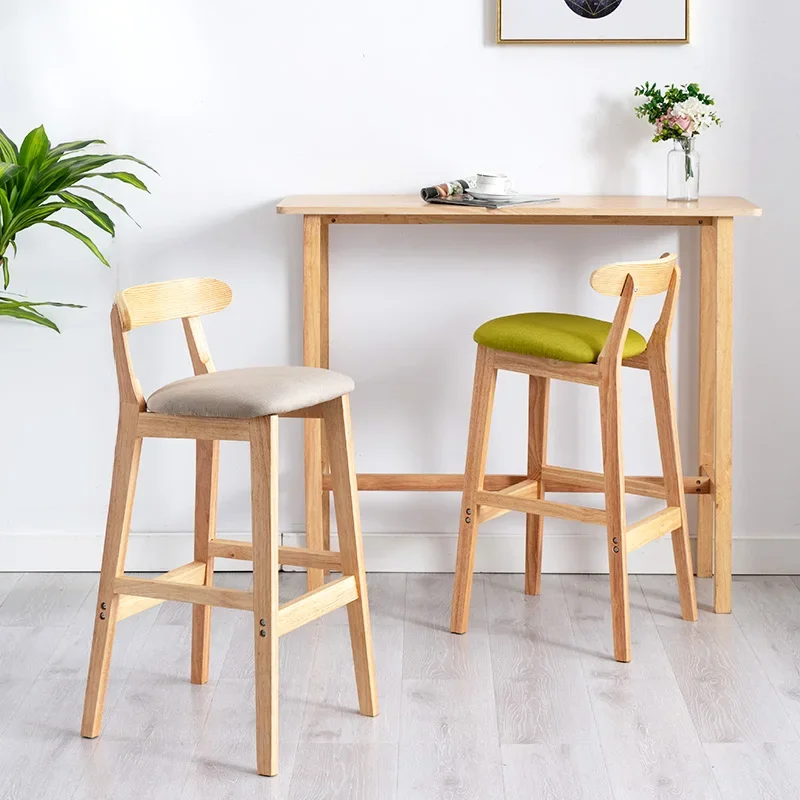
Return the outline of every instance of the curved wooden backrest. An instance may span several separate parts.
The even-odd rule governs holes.
[[[604,295],[617,296],[621,295],[627,276],[631,274],[638,296],[664,293],[669,287],[673,272],[680,272],[677,262],[677,255],[670,253],[666,253],[658,259],[647,261],[625,262],[608,265],[600,268],[593,272],[590,279],[590,283],[593,289]]]
[[[224,309],[231,303],[232,292],[229,286],[222,281],[210,278],[190,278],[135,286],[116,293],[115,300],[120,316],[123,331],[167,320],[193,317],[213,313]]]

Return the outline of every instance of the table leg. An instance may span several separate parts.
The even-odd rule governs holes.
[[[310,215],[304,218],[303,320],[303,339],[304,365],[317,367],[324,366],[322,358],[327,359],[328,346],[327,311],[327,271],[328,227],[319,216]],[[318,419],[305,419],[304,424],[305,445],[304,449],[306,513],[306,547],[321,551],[325,545],[324,539],[322,472],[323,468],[322,431],[322,421]],[[319,587],[325,582],[323,569],[309,568],[307,580],[309,591]]]
[[[715,416],[715,447],[713,471],[714,502],[715,506],[714,539],[714,608],[716,613],[731,613],[732,563],[732,406],[733,392],[732,369],[733,270],[733,218],[720,218],[715,221],[716,237],[716,274],[715,278],[716,320],[715,339],[716,365],[714,386]]]
[[[701,230],[699,341],[699,378],[698,441],[699,475],[710,477],[713,473],[715,424],[716,319],[717,229],[715,225],[706,225]],[[697,576],[707,578],[713,575],[714,499],[712,482],[712,493],[698,496],[697,539]]]

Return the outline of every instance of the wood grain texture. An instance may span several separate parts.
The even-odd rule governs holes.
[[[9,577],[14,578],[6,583],[7,594],[0,604],[0,628],[4,626],[23,627],[65,627],[71,624],[87,598],[97,588],[97,574],[29,573],[15,575],[8,573]]]
[[[587,691],[579,653],[570,627],[550,626],[520,628],[516,625],[494,626],[489,630],[499,733],[501,744],[555,744],[569,742],[597,742],[597,733]]]
[[[329,454],[343,578],[352,577],[356,586],[356,596],[347,606],[354,669],[361,714],[375,717],[378,713],[378,695],[375,672],[367,583],[365,571],[360,512],[356,482],[355,460],[350,411],[349,396],[345,395],[326,404],[324,418],[329,446]]]
[[[600,742],[580,744],[532,745],[507,744],[502,746],[503,774],[506,800],[567,800],[614,800],[608,780]]]
[[[378,679],[380,714],[374,718],[360,714],[357,688],[352,677],[352,655],[346,628],[334,622],[330,615],[319,622],[317,645],[315,651],[306,655],[312,661],[307,699],[299,725],[299,739],[304,742],[352,744],[398,744],[400,736],[401,689],[404,642],[403,630],[395,626],[373,626],[375,669]]]
[[[699,346],[698,365],[699,369],[698,382],[699,389],[698,416],[698,457],[700,474],[711,474],[714,467],[716,356],[716,334],[717,226],[708,226],[701,231],[699,294],[699,325],[698,330]],[[697,535],[697,577],[711,577],[713,573],[714,527],[714,511],[715,501],[713,496],[698,498]]]
[[[437,800],[448,797],[477,800],[502,796],[502,767],[490,673],[486,673],[480,681],[440,680],[407,680],[403,682],[402,727],[398,769],[398,797],[424,800]]]
[[[149,580],[164,582],[191,583],[197,585],[203,585],[205,579],[206,565],[199,561],[183,565]],[[122,620],[165,602],[164,600],[132,595],[120,595],[117,608],[117,621]]]
[[[293,600],[279,608],[277,618],[278,635],[284,635],[337,609],[357,601],[359,597],[356,581],[353,575],[347,575],[332,581]]]
[[[298,747],[293,779],[287,800],[395,800],[397,787],[397,745],[366,744],[358,745],[331,743],[304,743]]]
[[[776,707],[794,721],[792,692],[797,680],[796,650],[798,585],[789,577],[736,578],[733,616],[710,613],[712,581],[698,582],[702,614],[694,627],[681,621],[675,576],[634,576],[630,583],[633,662],[621,665],[613,661],[607,576],[545,575],[540,597],[523,595],[523,575],[480,575],[476,577],[472,629],[467,637],[453,637],[447,630],[450,579],[443,575],[370,574],[375,646],[383,713],[375,720],[359,716],[343,609],[297,630],[280,640],[280,773],[275,779],[260,778],[252,767],[255,736],[253,625],[249,613],[215,608],[208,685],[191,686],[185,672],[191,649],[191,607],[177,604],[146,611],[119,624],[110,674],[104,737],[88,741],[77,736],[86,666],[86,647],[94,620],[96,575],[23,575],[0,606],[0,797],[16,800],[96,800],[99,796],[122,800],[240,800],[314,796],[321,791],[382,797],[397,778],[397,798],[585,799],[796,800],[800,797],[800,744],[795,740],[769,742],[776,735],[800,733],[788,723],[776,730]],[[401,668],[406,634],[416,626],[433,631],[429,649],[446,640],[481,651],[488,627],[509,632],[500,663],[489,658],[473,665],[468,678],[402,679]],[[696,642],[674,642],[682,663],[693,661],[692,678],[726,714],[736,705],[754,741],[701,744],[692,717],[661,638],[690,631],[718,656],[695,659]],[[542,705],[574,707],[573,659],[579,659],[598,735],[594,744],[577,724],[546,725]],[[495,700],[510,666],[514,673],[521,704],[498,716]],[[543,731],[540,743],[499,745],[498,722],[506,719],[506,731]],[[285,603],[306,590],[303,573],[282,573],[279,600]],[[214,578],[222,588],[248,590],[250,575],[222,572]],[[737,665],[749,651],[749,667],[729,670],[720,649]],[[564,665],[567,676],[547,677],[546,664]],[[777,706],[763,703],[765,685],[777,692]],[[63,609],[55,628],[46,622]],[[510,640],[516,634],[526,643],[524,649]],[[406,580],[411,587],[410,604],[405,603]]]
[[[796,731],[800,734],[800,591],[791,578],[786,576],[742,576],[734,582],[735,607],[734,616],[777,694],[785,711],[793,722]]]
[[[199,316],[220,311],[230,304],[232,297],[232,292],[229,286],[220,280],[209,278],[190,278],[135,286],[116,293],[115,302],[122,320],[123,330],[129,331],[134,328],[167,320]]]
[[[665,292],[670,284],[677,262],[677,256],[667,252],[658,259],[647,261],[615,263],[604,266],[594,271],[590,278],[590,284],[594,290],[601,294],[612,296],[620,296],[628,275],[633,278],[636,292],[641,296],[653,295]]]
[[[453,586],[450,629],[454,633],[465,633],[468,627],[473,579],[475,553],[479,524],[477,494],[483,487],[497,374],[497,369],[493,362],[493,353],[487,348],[479,345],[477,349],[470,419],[467,440],[467,451],[454,581]]]
[[[744,199],[735,197],[703,197],[692,203],[671,203],[661,196],[564,196],[556,203],[534,206],[515,206],[492,211],[486,209],[453,207],[425,203],[418,195],[301,195],[286,197],[277,204],[278,214],[333,215],[374,217],[378,215],[393,217],[468,217],[472,219],[490,216],[501,217],[527,217],[533,219],[540,217],[610,217],[614,218],[659,217],[667,219],[748,216],[761,216],[761,209]]]
[[[211,542],[216,536],[219,463],[219,441],[197,440],[196,446],[195,501],[194,524],[194,560],[204,565],[203,584],[208,587],[213,587],[214,559],[209,548]],[[208,681],[211,627],[211,605],[194,605],[193,610],[193,640],[190,675],[192,683],[202,684]],[[195,369],[209,369],[208,361],[195,364]],[[193,360],[203,358],[200,352]],[[213,363],[209,368],[213,371]]]
[[[704,750],[713,769],[724,800],[798,800],[800,796],[800,745],[790,744],[760,743],[756,744],[705,744]]]
[[[284,648],[281,644],[281,698],[280,747],[278,775],[269,779],[259,776],[253,768],[253,753],[256,747],[256,724],[254,686],[252,672],[247,679],[239,680],[222,679],[216,685],[207,718],[195,751],[189,764],[183,789],[179,797],[183,800],[284,800],[288,795],[297,747],[297,727],[292,717],[302,713],[302,704],[305,700],[304,687],[308,679],[308,666],[295,657],[291,665],[300,669],[300,679],[296,681],[284,669]],[[248,618],[242,628],[246,636],[241,639],[241,646],[252,656],[252,622]],[[238,646],[240,641],[235,637],[230,648]]]
[[[732,427],[733,379],[732,375],[733,319],[733,218],[722,218],[715,221],[717,236],[715,284],[716,311],[715,348],[716,367],[714,385],[714,434],[715,448],[713,466],[715,496],[714,519],[714,604],[716,613],[731,613],[732,551]]]
[[[627,662],[631,661],[629,591],[629,583],[627,567],[626,520],[622,434],[621,381],[622,349],[628,333],[633,308],[634,288],[632,279],[627,277],[611,329],[598,361],[601,374],[600,391],[600,409],[603,464],[605,479],[605,508],[614,648],[616,661]]]
[[[323,280],[324,267],[327,263],[327,227],[318,216],[307,216],[303,222],[303,362],[305,366],[321,367],[323,358],[323,323],[324,311],[327,306],[327,298],[323,301],[322,290],[327,287],[327,280]],[[304,424],[304,460],[305,470],[306,544],[309,549],[320,550],[325,548],[323,518],[323,491],[322,480],[323,466],[322,421],[317,419],[307,419]],[[320,587],[324,580],[324,570],[313,568],[307,571],[308,590]]]
[[[772,685],[765,675],[751,647],[738,625],[698,628],[684,625],[679,627],[660,627],[659,632],[683,696],[701,740],[705,742],[789,742],[798,740],[798,735]]]
[[[115,590],[116,580],[123,574],[142,445],[142,439],[137,437],[136,429],[139,410],[138,406],[121,402],[110,494],[92,641],[81,732],[84,737],[93,738],[99,735],[102,724],[103,712],[115,631],[119,595]]]
[[[542,470],[546,460],[549,414],[550,382],[548,378],[530,376],[528,394],[528,418],[527,471],[528,479],[536,482],[536,499],[543,500],[545,496],[545,485],[542,479]],[[543,546],[544,516],[537,514],[526,514],[525,584],[525,594],[536,595],[540,594]]]
[[[610,782],[615,800],[641,800],[645,798],[679,798],[683,800],[722,800],[711,769],[673,676],[649,676],[621,681],[613,677],[587,677],[590,696]]]
[[[478,680],[490,671],[491,660],[487,630],[484,585],[485,576],[476,575],[473,584],[472,619],[469,637],[455,636],[447,629],[447,611],[451,600],[452,576],[444,574],[409,574],[407,584],[406,607],[404,632],[403,677],[407,679],[453,679]]]
[[[260,775],[274,776],[278,771],[279,667],[279,624],[278,620],[279,594],[279,571],[278,552],[280,536],[278,518],[279,490],[278,421],[277,417],[262,417],[251,422],[250,456],[251,460],[251,501],[253,556],[253,583],[252,602],[254,642],[257,770]]]

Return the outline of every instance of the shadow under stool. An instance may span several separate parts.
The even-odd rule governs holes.
[[[593,272],[590,285],[599,293],[620,298],[613,323],[568,314],[519,314],[489,321],[476,330],[477,353],[450,629],[455,633],[467,632],[478,525],[512,510],[526,513],[525,593],[535,595],[540,593],[544,517],[548,516],[606,526],[615,660],[628,663],[631,656],[627,553],[671,532],[683,619],[691,621],[698,619],[669,354],[669,340],[681,281],[676,255],[666,254],[657,260],[612,264]],[[546,462],[549,392],[551,378],[599,387],[604,473],[596,473],[550,466]],[[529,375],[528,466],[527,479],[499,491],[486,491],[483,486],[496,377],[500,368]],[[621,374],[623,366],[649,371],[664,479],[624,477],[622,451]],[[654,295],[666,292],[663,308],[649,339],[629,328],[636,295]],[[625,493],[666,499],[666,507],[635,524],[626,523]],[[603,491],[605,497],[605,510],[545,500],[545,492]]]
[[[328,370],[308,367],[270,367],[215,371],[198,316],[226,309],[233,297],[227,284],[213,279],[187,279],[133,287],[118,293],[111,314],[112,338],[120,396],[119,425],[81,734],[92,739],[100,734],[116,622],[167,600],[193,603],[191,683],[202,684],[208,680],[211,606],[250,610],[254,619],[257,773],[274,776],[278,769],[278,637],[343,606],[347,607],[360,713],[376,717],[378,705],[352,441],[348,393],[354,388],[351,378]],[[148,437],[196,440],[196,489],[194,561],[151,580],[124,576],[124,567],[142,440]],[[326,430],[340,552],[278,546],[278,417],[322,418]],[[135,327],[181,318],[195,375],[169,384],[145,400],[131,364],[127,335]],[[252,516],[252,543],[217,539],[215,533],[219,440],[249,441],[250,447]],[[341,571],[341,576],[279,607],[278,586],[280,564]],[[253,591],[213,587],[215,557],[238,558],[253,561]]]

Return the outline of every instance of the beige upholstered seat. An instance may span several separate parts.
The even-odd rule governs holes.
[[[355,388],[352,379],[340,373],[321,368],[291,367],[256,367],[213,372],[194,376],[173,382],[154,392],[147,401],[148,411],[183,416],[242,418],[253,418],[286,413],[324,403],[349,393]]]

